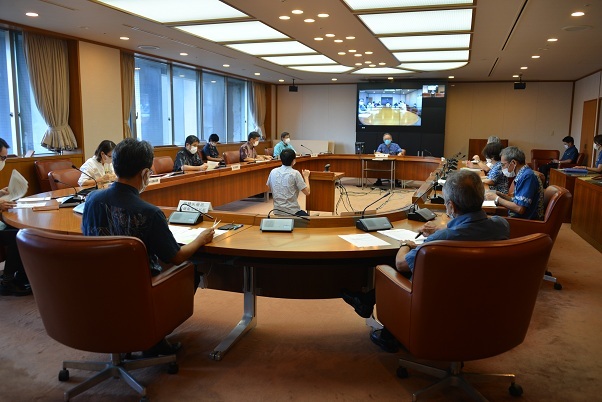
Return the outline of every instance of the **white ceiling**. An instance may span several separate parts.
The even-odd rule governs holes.
[[[512,74],[522,74],[524,81],[577,80],[602,68],[602,0],[476,0],[475,15],[469,65],[455,70],[394,75],[396,79],[419,78],[446,78],[452,74],[455,81],[513,81]],[[0,26],[7,26],[11,23],[38,28],[86,40],[110,45],[251,79],[278,84],[281,78],[288,85],[294,78],[296,84],[332,83],[335,77],[338,83],[354,83],[372,79],[386,79],[387,75],[364,75],[348,73],[320,73],[299,71],[272,63],[167,26],[107,7],[93,1],[79,0],[0,0]],[[341,64],[351,66],[349,55],[339,56],[340,46],[331,41],[314,42],[316,32],[333,32],[343,36],[353,34],[355,47],[373,49],[379,60],[387,62],[387,66],[399,65],[395,58],[348,7],[342,0],[222,0],[227,4],[329,57]],[[331,17],[317,20],[311,25],[280,20],[278,16],[290,13],[294,9],[303,9],[306,16],[326,12]],[[139,50],[140,45],[157,46],[159,50]],[[32,10],[40,16],[34,19],[24,15]],[[571,17],[573,11],[584,11],[583,17]],[[549,37],[559,38],[557,42],[546,42]],[[119,40],[119,36],[128,36],[130,41]],[[540,59],[532,59],[531,55],[540,55]],[[189,56],[180,56],[180,52],[186,52]],[[171,1],[165,0],[166,8]]]

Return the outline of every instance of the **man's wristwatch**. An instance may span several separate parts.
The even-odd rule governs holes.
[[[400,244],[400,248],[406,246],[411,249],[411,247],[405,242],[404,242]]]
[[[499,204],[499,196],[497,196],[494,201],[494,203],[497,207]]]

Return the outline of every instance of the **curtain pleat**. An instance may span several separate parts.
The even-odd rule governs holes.
[[[130,53],[121,52],[121,70],[122,92],[122,112],[123,118],[124,138],[132,137],[132,133],[129,121],[135,94],[135,66],[134,55]]]
[[[264,123],[266,111],[266,89],[264,84],[256,83],[251,83],[251,89],[249,99],[251,113],[253,118],[255,122],[256,130],[265,140],[266,137],[264,131]]]
[[[68,124],[69,110],[69,89],[68,50],[65,40],[24,32],[24,46],[26,61],[28,67],[31,86],[36,104],[48,127],[41,141],[42,146],[52,151],[60,152],[77,148],[77,141],[71,128]]]

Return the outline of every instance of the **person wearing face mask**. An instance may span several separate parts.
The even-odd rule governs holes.
[[[576,166],[575,168],[585,169],[589,172],[600,173],[602,172],[602,135],[598,135],[594,137],[594,151],[598,153],[597,158],[595,162],[593,167],[581,166]]]
[[[258,155],[255,149],[259,144],[260,134],[255,131],[249,133],[247,142],[243,144],[240,148],[240,160],[246,162],[251,162],[267,160],[271,160],[273,157],[266,155]]]
[[[290,134],[287,132],[283,132],[281,135],[281,142],[278,143],[274,148],[273,156],[274,158],[278,158],[283,150],[287,149],[291,149],[296,155],[296,152],[294,148],[290,143]]]
[[[500,191],[490,192],[486,193],[486,199],[494,201],[496,205],[502,206],[508,209],[508,215],[512,217],[535,220],[542,220],[544,215],[543,200],[543,185],[537,175],[525,162],[525,153],[516,147],[507,147],[502,150],[501,155],[501,164],[503,174],[507,177],[514,177],[514,194],[510,195],[501,193]]]
[[[212,241],[215,230],[210,228],[203,231],[190,243],[180,246],[169,229],[167,220],[161,209],[141,199],[140,194],[147,186],[152,173],[151,168],[154,156],[152,145],[146,141],[139,141],[133,138],[127,138],[118,144],[113,151],[113,164],[117,178],[115,183],[107,189],[90,193],[85,203],[81,225],[82,233],[87,236],[131,236],[139,238],[146,246],[152,276],[158,275],[162,270],[162,264],[180,264],[190,259],[199,248]],[[178,343],[172,345],[165,339],[142,354],[150,356],[173,354],[182,346]],[[200,282],[200,276],[195,273],[195,290]]]
[[[490,190],[497,191],[506,194],[508,193],[509,181],[502,171],[501,160],[500,154],[503,148],[502,144],[498,142],[494,142],[486,145],[481,153],[486,156],[487,163],[491,165],[487,175],[482,177],[483,183],[489,185]]]
[[[198,151],[199,141],[198,136],[190,135],[186,137],[184,149],[183,147],[177,154],[173,169],[174,172],[183,171],[205,171],[208,166],[204,164],[201,156]]]
[[[484,197],[484,186],[480,177],[474,172],[467,170],[459,170],[449,174],[443,187],[443,196],[447,215],[451,218],[445,227],[428,221],[420,230],[426,238],[424,243],[440,240],[471,241],[491,241],[508,239],[510,234],[510,228],[507,220],[499,216],[488,216],[482,208]],[[421,246],[411,241],[404,241],[401,245],[395,260],[395,269],[411,280],[417,253]],[[343,292],[343,299],[354,307],[357,313],[366,318],[371,316],[375,302],[375,293],[373,289],[367,293]],[[387,352],[396,352],[398,348],[398,342],[388,330],[385,328],[371,332],[370,339]]]
[[[102,184],[111,182],[115,180],[115,176],[112,164],[112,152],[116,145],[113,141],[107,140],[103,140],[98,146],[93,157],[89,158],[80,168],[81,171],[87,173],[87,174],[82,173],[78,181],[78,185],[82,187],[87,186],[93,186],[97,184]],[[94,177],[95,181],[89,177]]]
[[[492,157],[488,157],[484,154],[482,154],[486,156],[486,163],[481,160],[479,155],[474,155],[471,160],[467,163],[467,167],[474,167],[479,168],[485,172],[483,173],[488,173],[489,171],[495,163]],[[495,136],[489,136],[487,141],[487,145],[494,143],[501,143],[500,137]]]
[[[578,157],[579,151],[575,146],[573,137],[567,136],[562,139],[565,150],[560,160],[555,159],[544,165],[540,166],[538,170],[543,173],[546,179],[546,183],[548,182],[550,169],[555,168],[560,168],[562,163],[567,163],[575,164]]]
[[[401,148],[398,144],[392,142],[392,135],[386,132],[383,136],[383,143],[378,146],[376,153],[381,153],[390,155],[403,156],[406,154],[406,150]],[[382,186],[382,181],[379,177],[374,184],[376,186]],[[396,179],[396,186],[400,187],[401,183]]]
[[[214,133],[209,136],[208,141],[203,148],[202,153],[206,160],[211,161],[218,162],[222,162],[224,158],[221,158],[219,153],[217,149],[217,144],[219,141],[219,136]]]
[[[32,294],[31,288],[24,269],[16,243],[16,236],[18,229],[11,227],[0,221],[0,244],[6,248],[6,259],[4,265],[4,270],[0,280],[0,295],[5,296],[11,295],[18,296],[23,296]],[[0,138],[0,170],[4,170],[5,162],[7,158],[9,145],[4,139]],[[15,206],[14,202],[7,199],[0,199],[0,211],[6,211]],[[8,188],[0,189],[0,196],[4,196],[9,195]]]

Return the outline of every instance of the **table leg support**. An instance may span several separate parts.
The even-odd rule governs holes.
[[[236,342],[244,336],[244,334],[256,326],[256,296],[255,285],[254,268],[245,266],[244,269],[244,283],[243,288],[244,304],[243,315],[240,321],[232,330],[225,339],[221,341],[219,345],[210,353],[210,358],[213,360],[221,360],[224,356]]]

